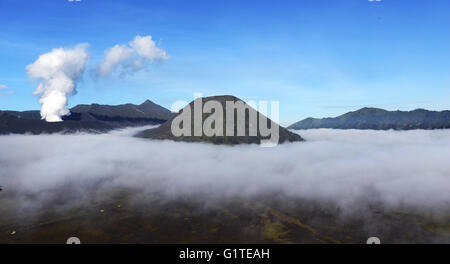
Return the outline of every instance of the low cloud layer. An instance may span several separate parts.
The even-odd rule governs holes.
[[[146,36],[141,36],[137,35],[128,45],[116,45],[105,52],[105,58],[98,64],[96,74],[101,77],[106,77],[117,71],[119,71],[122,75],[130,74],[142,70],[149,64],[156,61],[162,61],[168,58],[166,52],[157,46],[150,35]]]
[[[58,190],[69,188],[77,192],[88,189],[107,190],[114,188],[130,188],[138,191],[159,191],[168,199],[186,195],[195,195],[205,200],[254,197],[276,193],[295,198],[332,202],[344,209],[366,202],[384,203],[388,206],[411,206],[423,209],[450,208],[450,130],[396,132],[392,131],[322,130],[301,131],[301,135],[309,141],[302,143],[284,144],[274,148],[262,148],[248,145],[235,147],[165,141],[155,141],[130,137],[142,127],[103,134],[49,135],[34,136],[14,135],[0,137],[0,184],[5,190],[33,197],[32,202],[40,201],[39,196],[49,197]]]
[[[61,117],[70,113],[67,107],[68,103],[68,96],[72,95],[76,93],[77,82],[83,74],[89,57],[86,51],[87,44],[81,44],[71,49],[60,48],[54,49],[50,52],[41,55],[34,63],[27,66],[26,68],[29,77],[40,81],[40,84],[34,92],[34,94],[40,97],[39,103],[42,104],[41,113],[42,118],[49,122],[58,122],[63,121]]]

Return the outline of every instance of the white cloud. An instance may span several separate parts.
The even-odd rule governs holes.
[[[116,67],[124,63],[124,62],[128,62],[132,61],[134,56],[133,54],[133,50],[130,48],[126,46],[122,45],[117,45],[105,52],[105,58],[98,66],[98,74],[101,76],[106,76],[110,74]]]
[[[76,93],[76,82],[83,74],[89,57],[86,51],[88,44],[81,44],[72,49],[66,49],[62,48],[54,49],[50,52],[41,55],[34,63],[27,66],[28,76],[41,81],[34,94],[40,96],[39,104],[42,104],[41,113],[42,118],[49,122],[57,122],[62,121],[61,117],[70,113],[67,107],[68,96]]]
[[[165,51],[157,47],[156,47],[155,43],[152,39],[152,36],[146,36],[142,37],[138,35],[135,38],[130,44],[130,45],[136,52],[139,56],[143,58],[151,61],[160,60],[164,60],[168,58],[168,57]]]
[[[8,86],[1,84],[0,85],[0,95],[10,95],[14,94],[14,91],[11,91]]]
[[[139,127],[100,135],[85,134],[26,136],[20,135],[0,136],[0,181],[6,189],[28,195],[38,202],[40,196],[47,198],[60,190],[82,191],[91,195],[92,191],[109,190],[113,188],[135,188],[137,196],[141,190],[162,192],[168,199],[186,195],[195,195],[210,200],[262,196],[277,193],[293,198],[310,199],[335,203],[344,210],[353,210],[358,205],[367,206],[367,201],[392,206],[406,205],[418,207],[422,210],[437,208],[448,210],[450,198],[449,188],[450,184],[450,130],[396,132],[392,131],[314,130],[300,132],[308,141],[303,143],[285,144],[267,149],[254,145],[244,145],[235,147],[165,141],[155,141],[130,137]]]
[[[143,37],[138,35],[127,45],[116,45],[105,52],[105,58],[98,64],[96,72],[98,76],[104,77],[108,76],[117,70],[121,71],[121,74],[131,74],[140,70],[144,69],[147,65],[156,61],[161,61],[167,59],[168,57],[165,51],[157,47],[151,36],[145,36]]]

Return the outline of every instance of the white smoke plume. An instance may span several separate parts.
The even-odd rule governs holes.
[[[86,51],[88,44],[80,44],[71,49],[60,48],[54,49],[50,52],[41,55],[34,63],[27,66],[26,69],[29,77],[40,80],[40,84],[33,94],[40,96],[39,103],[42,104],[41,113],[42,118],[49,122],[58,122],[62,121],[62,116],[70,114],[67,107],[68,101],[68,96],[75,94],[76,92],[77,81],[80,79],[84,72],[89,56]]]
[[[150,63],[157,61],[162,61],[168,59],[166,52],[160,48],[158,48],[150,35],[146,36],[141,36],[137,35],[128,45],[116,45],[105,52],[105,58],[98,64],[96,72],[97,76],[105,77],[111,74],[117,70],[120,70],[122,75],[127,74],[131,74],[145,68]]]
[[[331,201],[347,211],[366,202],[379,202],[388,206],[413,206],[424,210],[435,208],[448,211],[450,207],[450,130],[420,131],[398,131],[312,130],[299,132],[308,142],[279,145],[274,148],[261,148],[257,145],[227,146],[141,139],[132,137],[139,127],[105,134],[46,135],[36,136],[22,135],[0,136],[0,183],[6,191],[17,192],[34,197],[35,202],[41,196],[46,196],[68,187],[73,190],[110,190],[116,188],[132,188],[143,191],[159,191],[170,197],[185,195],[196,195],[206,200],[236,197],[271,196],[274,192],[290,197],[320,201]]]

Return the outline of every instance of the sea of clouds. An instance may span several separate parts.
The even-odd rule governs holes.
[[[410,206],[427,209],[450,210],[450,130],[411,131],[330,130],[326,129],[298,131],[307,142],[283,144],[273,148],[262,148],[256,145],[224,146],[196,143],[183,143],[135,138],[134,134],[144,128],[129,128],[104,134],[42,135],[18,135],[0,136],[0,184],[4,189],[0,195],[14,194],[33,198],[25,200],[31,203],[51,201],[59,190],[84,197],[93,190],[106,190],[120,188],[132,189],[138,192],[159,192],[169,200],[185,195],[195,195],[205,200],[260,197],[266,195],[281,194],[287,197],[332,202],[343,208],[349,208],[362,202],[377,202],[390,206]]]

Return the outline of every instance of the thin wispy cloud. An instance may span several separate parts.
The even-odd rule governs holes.
[[[14,91],[10,90],[9,87],[3,84],[0,84],[0,95],[4,94],[5,95],[9,95],[14,94]]]

